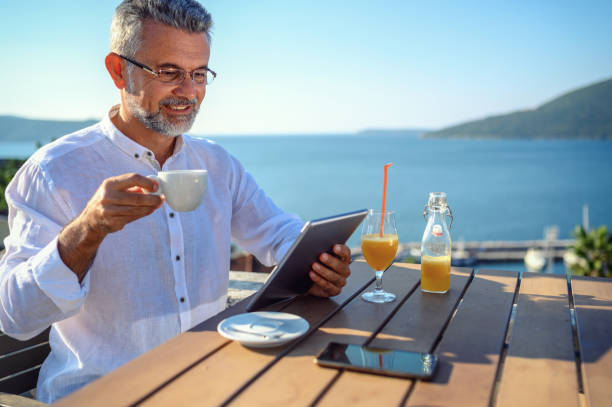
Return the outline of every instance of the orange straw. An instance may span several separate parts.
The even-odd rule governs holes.
[[[384,225],[385,205],[386,199],[387,181],[388,171],[388,167],[392,166],[392,163],[389,163],[384,166],[384,175],[383,192],[382,209],[381,213],[380,232],[380,237],[383,237]]]

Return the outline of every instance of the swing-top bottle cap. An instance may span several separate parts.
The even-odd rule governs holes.
[[[446,193],[444,192],[430,192],[429,195],[428,206],[433,208],[437,207],[439,208],[443,208],[447,206]]]

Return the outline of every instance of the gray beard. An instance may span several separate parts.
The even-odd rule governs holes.
[[[151,113],[146,111],[137,103],[136,98],[128,91],[126,98],[128,111],[142,123],[145,127],[163,135],[172,138],[187,132],[191,128],[199,110],[197,106],[197,99],[190,100],[185,98],[170,97],[162,99],[159,103],[157,113]],[[172,104],[180,104],[184,105],[191,104],[193,108],[192,112],[187,116],[171,119],[165,116],[161,108],[164,105],[170,105]]]

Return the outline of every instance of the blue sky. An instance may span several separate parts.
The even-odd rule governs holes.
[[[203,108],[191,132],[198,134],[264,134],[352,132],[369,128],[438,128],[489,115],[535,107],[569,90],[612,77],[612,1],[358,1],[262,1],[205,0],[201,2],[211,13],[215,21],[210,66],[220,74],[217,81],[208,88]],[[96,0],[37,0],[25,2],[0,2],[3,78],[0,114],[11,114],[34,118],[79,119],[100,117],[120,98],[104,67],[111,18],[118,1]]]

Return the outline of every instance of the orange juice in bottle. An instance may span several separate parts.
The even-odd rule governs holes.
[[[450,256],[440,256],[438,257],[426,256],[421,257],[421,289],[426,292],[439,293],[444,293],[448,291],[450,287]]]
[[[450,214],[452,226],[452,213],[447,205],[445,192],[432,192],[429,196],[429,201],[425,208],[424,215],[428,221],[423,236],[421,248],[421,290],[425,292],[434,293],[445,293],[449,290],[450,286],[451,248],[451,241],[449,229],[446,223],[446,214]]]

